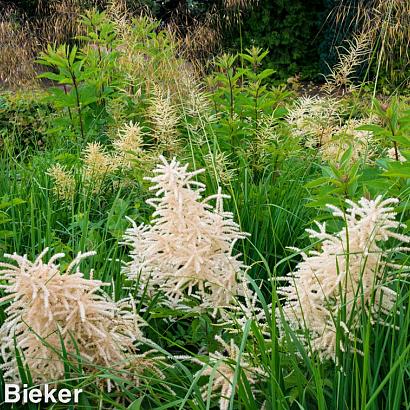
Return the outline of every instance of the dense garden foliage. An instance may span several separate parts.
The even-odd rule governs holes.
[[[410,409],[410,311],[409,264],[410,100],[403,87],[382,96],[377,74],[373,83],[357,83],[371,40],[358,33],[327,75],[325,85],[314,94],[305,94],[297,74],[300,67],[311,70],[319,64],[319,48],[302,42],[304,37],[312,38],[321,18],[320,2],[276,1],[248,11],[248,18],[225,34],[230,51],[216,55],[203,70],[183,52],[187,42],[154,17],[129,15],[122,7],[85,11],[76,25],[74,40],[51,42],[37,54],[33,73],[18,88],[5,69],[5,88],[0,97],[0,403],[4,406],[3,385],[10,382],[84,389],[77,408],[154,409]],[[278,84],[279,79],[293,74],[287,84]],[[234,32],[241,29],[241,43],[236,42]],[[379,57],[378,71],[386,61]]]

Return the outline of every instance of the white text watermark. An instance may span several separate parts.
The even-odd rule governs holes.
[[[78,403],[80,393],[84,391],[81,389],[75,389],[71,391],[65,388],[62,389],[50,388],[46,383],[43,388],[29,388],[25,383],[22,388],[19,384],[9,384],[5,383],[5,403],[16,403],[20,402],[22,404],[43,402],[44,403]]]

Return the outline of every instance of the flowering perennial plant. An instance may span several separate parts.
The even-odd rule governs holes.
[[[56,163],[47,170],[48,175],[50,175],[53,181],[53,192],[58,199],[70,201],[75,194],[76,187],[76,183],[75,178],[72,172],[67,170],[66,168],[58,163]]]
[[[240,349],[232,338],[228,345],[219,335],[214,338],[219,342],[222,347],[222,352],[209,353],[209,362],[204,369],[197,373],[203,376],[209,376],[213,375],[211,394],[219,397],[219,405],[220,410],[228,410],[231,396],[234,394],[235,378],[235,368],[238,364],[241,372],[242,371],[250,385],[253,386],[258,383],[263,379],[267,377],[265,370],[260,367],[253,364],[251,355],[245,352],[240,355]],[[205,402],[207,400],[208,392],[208,384],[202,387],[202,395]],[[198,360],[193,360],[199,364],[204,364]]]
[[[320,231],[308,230],[310,237],[322,241],[321,251],[313,251],[308,254],[301,252],[303,259],[292,274],[278,280],[288,282],[278,288],[278,294],[283,295],[286,299],[282,312],[293,330],[303,331],[302,340],[322,357],[335,360],[338,347],[344,352],[345,344],[341,342],[342,337],[337,337],[338,329],[345,335],[347,340],[358,339],[357,335],[360,329],[362,313],[367,313],[372,323],[385,324],[385,317],[395,312],[396,292],[388,286],[389,282],[400,279],[399,275],[393,278],[394,272],[404,268],[387,260],[392,253],[409,250],[399,246],[386,250],[380,245],[390,239],[406,243],[410,242],[410,237],[395,232],[402,224],[395,220],[395,214],[391,205],[397,203],[396,199],[383,200],[380,195],[374,200],[363,198],[357,203],[347,200],[349,206],[345,212],[333,206],[328,205],[334,216],[345,220],[346,226],[335,234],[327,234],[325,224],[317,223]]]
[[[204,184],[196,181],[195,177],[204,170],[188,172],[187,165],[182,166],[174,159],[169,163],[164,157],[160,157],[162,163],[154,170],[155,176],[147,179],[154,184],[150,189],[155,192],[155,197],[146,201],[155,208],[151,226],[143,225],[137,226],[133,221],[133,226],[126,231],[125,241],[131,248],[131,260],[125,267],[125,271],[129,278],[138,280],[149,293],[155,293],[158,289],[163,290],[170,302],[176,306],[188,296],[199,298],[202,306],[215,309],[229,304],[241,291],[239,284],[243,281],[245,265],[238,259],[239,255],[233,255],[233,247],[237,240],[246,237],[233,220],[233,215],[223,210],[223,199],[227,197],[218,190],[217,194],[204,199],[200,197],[205,188]],[[217,200],[214,207],[210,204],[210,200]]]
[[[92,278],[86,279],[78,267],[80,261],[94,253],[79,254],[63,272],[55,262],[65,254],[57,254],[50,258],[47,264],[42,259],[49,249],[45,249],[33,263],[26,256],[12,255],[4,255],[18,264],[0,263],[0,280],[6,295],[0,302],[12,302],[5,311],[7,317],[0,329],[1,353],[4,364],[0,365],[6,380],[19,381],[19,372],[16,357],[16,348],[22,353],[24,364],[28,366],[34,382],[38,383],[56,381],[64,376],[64,364],[60,351],[63,343],[71,363],[77,363],[82,358],[83,366],[92,371],[97,366],[108,366],[112,368],[121,368],[126,365],[127,355],[135,351],[134,342],[144,340],[139,327],[141,321],[128,301],[114,302],[101,292],[101,286],[108,285]]]
[[[174,153],[179,150],[178,127],[180,119],[176,108],[172,101],[170,90],[164,91],[160,87],[155,85],[153,89],[153,96],[151,102],[151,104],[148,109],[148,115],[152,125],[153,135],[159,147],[164,150],[170,153]]]
[[[133,123],[131,120],[129,123],[124,125],[118,132],[118,138],[114,140],[113,145],[117,153],[117,157],[121,166],[128,169],[132,168],[133,162],[136,160],[137,156],[141,156],[142,152],[142,148],[144,144],[143,137],[143,132],[140,125],[137,123]]]
[[[359,127],[371,123],[373,124],[379,122],[374,116],[366,117],[360,119],[352,118],[343,121],[343,107],[337,99],[329,97],[316,97],[300,97],[288,113],[286,119],[292,130],[292,135],[302,140],[305,146],[310,148],[314,147],[318,148],[323,159],[333,162],[338,162],[349,147],[352,147],[351,161],[354,162],[360,159],[368,161],[374,156],[375,143],[372,132],[359,129]]]
[[[331,136],[335,133],[340,125],[340,112],[339,114],[340,105],[336,99],[328,97],[322,97],[316,96],[314,97],[300,97],[290,111],[286,117],[287,121],[292,128],[292,132],[294,136],[304,139],[305,147],[311,147],[320,146],[324,143],[330,140]]]
[[[354,119],[349,119],[341,126],[336,129],[330,140],[326,141],[320,148],[323,159],[333,162],[339,162],[347,149],[351,147],[352,151],[350,161],[353,163],[362,160],[369,162],[375,155],[376,144],[372,132],[358,129],[361,126],[371,123],[376,123],[375,117],[368,117],[370,118]]]
[[[93,142],[86,145],[84,152],[84,156],[83,160],[84,164],[83,169],[84,183],[88,186],[92,187],[93,192],[100,192],[105,177],[115,171],[120,166],[116,157],[107,153],[104,147],[99,142]]]

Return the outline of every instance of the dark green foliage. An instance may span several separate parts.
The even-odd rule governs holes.
[[[319,33],[324,15],[322,0],[311,0],[307,1],[299,0],[286,1],[282,0],[262,0],[246,14],[240,27],[232,32],[227,42],[234,48],[239,49],[242,35],[242,43],[243,49],[253,44],[270,51],[269,56],[264,63],[276,69],[278,78],[284,78],[301,72],[305,76],[310,76],[318,71],[319,54],[318,53]]]
[[[63,46],[51,48],[41,56],[42,63],[52,70],[43,75],[56,86],[47,90],[54,108],[49,108],[42,97],[0,97],[0,130],[6,130],[12,149],[0,150],[0,261],[3,252],[27,253],[31,260],[47,245],[53,253],[65,252],[69,260],[79,251],[94,250],[98,253],[83,265],[86,275],[94,268],[94,277],[110,284],[104,289],[117,300],[133,295],[137,311],[147,323],[142,332],[157,344],[158,356],[164,356],[164,379],[153,374],[139,385],[113,368],[96,368],[94,373],[86,373],[82,366],[73,366],[63,342],[58,350],[65,367],[64,380],[59,382],[61,387],[84,388],[78,408],[153,409],[219,409],[219,392],[207,403],[201,393],[218,373],[198,375],[208,352],[222,351],[214,336],[222,335],[227,343],[232,336],[240,350],[239,356],[226,362],[236,371],[231,410],[280,409],[334,409],[369,410],[410,408],[406,387],[409,383],[409,353],[408,332],[410,321],[408,282],[396,283],[401,298],[397,303],[398,315],[384,325],[370,323],[364,315],[359,344],[340,354],[340,367],[329,361],[322,362],[304,346],[280,311],[282,296],[277,294],[275,277],[288,275],[298,261],[294,247],[320,250],[320,244],[312,244],[304,230],[315,220],[328,219],[330,214],[322,212],[326,204],[380,194],[399,197],[403,206],[398,217],[406,221],[410,174],[408,163],[386,158],[385,150],[394,147],[409,160],[409,106],[394,98],[387,104],[373,103],[380,122],[363,128],[373,132],[380,157],[370,163],[352,162],[352,148],[335,164],[322,161],[318,147],[305,148],[302,138],[294,136],[285,116],[294,96],[283,87],[273,87],[270,82],[278,70],[283,77],[287,65],[266,68],[265,60],[270,58],[265,48],[253,47],[219,57],[208,80],[210,103],[196,113],[184,113],[177,128],[182,147],[178,157],[190,170],[205,167],[206,171],[197,178],[208,186],[204,197],[215,193],[219,184],[224,194],[229,194],[224,209],[234,213],[235,219],[250,236],[234,245],[249,268],[250,284],[258,295],[258,304],[265,310],[267,329],[249,319],[235,332],[206,311],[198,311],[195,298],[187,300],[188,309],[178,310],[161,303],[161,291],[151,297],[138,295],[139,282],[127,280],[120,265],[128,259],[129,250],[120,241],[129,224],[125,217],[149,224],[153,210],[145,201],[152,193],[140,175],[151,175],[137,161],[133,170],[106,176],[103,190],[93,191],[80,174],[83,155],[81,148],[87,141],[100,141],[110,150],[109,137],[130,120],[142,123],[149,134],[148,108],[152,104],[150,92],[145,86],[138,95],[132,86],[147,83],[140,73],[134,75],[131,87],[124,79],[127,67],[118,64],[119,48],[110,23],[102,13],[93,13],[82,21],[88,29],[82,40],[94,47]],[[134,22],[131,50],[148,56],[144,69],[156,73],[154,85],[169,78],[161,75],[161,61],[171,65],[175,50],[165,33],[158,32],[158,24],[142,20]],[[59,200],[53,192],[54,183],[48,170],[56,162],[74,173],[77,190],[69,200]],[[43,127],[48,129],[47,150],[31,152],[29,156],[17,155],[22,147],[11,143],[22,139],[21,135],[43,135]],[[251,383],[238,358],[245,353],[267,372],[267,380],[256,379],[257,392],[251,394]],[[347,100],[343,119],[359,117],[366,111],[365,96],[359,94],[353,108]],[[279,49],[286,39],[288,48],[292,48],[291,30],[281,32],[277,29],[277,43],[268,45],[275,56],[284,57]],[[288,54],[290,67],[302,69],[308,50]],[[299,12],[314,13],[305,4],[292,1],[280,7],[285,14],[295,5],[293,17]],[[22,382],[30,382],[30,372],[24,366],[21,355],[16,354]],[[117,382],[119,389],[107,393],[104,378]],[[6,303],[0,301],[0,324],[4,321]],[[277,326],[281,322],[285,340],[280,341]],[[180,99],[176,100],[181,113],[186,107]],[[3,379],[0,372],[0,403],[2,398]],[[298,47],[310,44],[301,38]],[[218,154],[225,154],[225,161],[218,160]],[[280,12],[266,2],[274,14]],[[141,353],[153,347],[141,346]]]
[[[41,147],[44,145],[46,138],[46,126],[43,121],[46,115],[51,114],[52,110],[50,106],[41,99],[39,93],[31,92],[32,93],[4,94],[0,95],[0,150],[15,149],[18,153],[28,148]]]

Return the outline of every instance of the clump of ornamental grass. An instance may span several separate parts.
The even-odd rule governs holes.
[[[210,389],[211,397],[219,397],[219,410],[228,410],[231,397],[235,392],[235,387],[238,388],[238,382],[235,382],[236,366],[239,366],[239,374],[244,376],[251,387],[252,393],[256,393],[255,385],[260,385],[261,381],[267,378],[267,372],[255,363],[254,365],[255,358],[247,352],[241,352],[239,347],[232,338],[227,344],[220,336],[214,336],[222,347],[222,351],[218,351],[209,354],[208,361],[204,368],[198,371],[197,375],[205,376],[209,376],[212,384]],[[208,383],[202,387],[201,391],[203,399],[206,402],[208,395]],[[196,363],[202,365],[204,363],[197,359],[192,359]]]
[[[82,12],[81,7],[81,1],[77,0],[58,0],[51,2],[40,2],[38,10],[42,16],[38,16],[36,20],[36,25],[38,26],[39,36],[39,40],[46,44],[52,43],[57,44],[68,42],[77,36],[85,33],[80,21],[80,17]]]
[[[229,305],[235,296],[241,293],[240,283],[244,280],[244,271],[245,267],[233,250],[235,243],[246,236],[233,220],[233,215],[223,210],[223,199],[227,197],[219,189],[217,194],[203,199],[201,195],[206,186],[195,179],[203,170],[188,172],[187,165],[182,165],[174,159],[169,163],[164,157],[160,157],[161,162],[154,171],[155,176],[146,178],[154,184],[149,188],[156,195],[147,201],[154,209],[153,218],[150,225],[137,225],[134,221],[132,227],[127,230],[125,236],[125,243],[130,246],[131,261],[125,266],[124,271],[130,279],[137,280],[151,296],[161,290],[173,306],[177,307],[183,304],[188,297],[198,299],[201,306],[216,310],[221,306]],[[211,205],[211,201],[216,201],[215,207]]]
[[[381,75],[391,82],[401,82],[405,86],[409,82],[408,69],[410,64],[409,51],[410,2],[400,0],[375,0],[369,1],[361,0],[354,2],[346,0],[335,1],[335,6],[329,17],[335,26],[337,32],[350,34],[353,27],[353,41],[347,41],[346,53],[343,54],[336,70],[336,78],[346,77],[342,72],[347,72],[351,62],[357,58],[357,62],[368,62],[368,66],[373,65],[377,76]],[[360,51],[364,39],[363,53]],[[359,54],[358,58],[353,55]]]
[[[28,23],[24,18],[18,20],[13,9],[8,8],[4,5],[5,9],[0,14],[0,82],[4,83],[7,87],[16,88],[30,84],[36,84],[36,72],[34,64],[34,60],[37,49],[37,45],[34,40]]]
[[[224,32],[239,24],[243,18],[244,12],[257,2],[251,0],[230,0],[221,2],[217,5],[211,6],[206,13],[191,15],[189,7],[182,12],[181,8],[176,8],[175,13],[171,13],[170,23],[168,25],[172,31],[176,32],[176,37],[179,44],[179,52],[187,56],[189,60],[199,65],[212,56],[217,54],[221,47]]]
[[[113,302],[100,288],[109,284],[93,279],[92,271],[90,279],[86,279],[78,267],[81,261],[94,253],[79,254],[64,270],[56,263],[65,254],[57,254],[51,257],[47,263],[42,260],[49,249],[45,249],[32,263],[27,257],[14,254],[4,256],[16,263],[0,263],[0,279],[6,295],[0,301],[2,303],[11,302],[5,310],[6,318],[0,329],[1,351],[3,362],[1,369],[6,380],[19,381],[19,374],[16,347],[19,351],[24,365],[28,367],[34,383],[57,381],[65,376],[65,364],[61,351],[63,344],[70,362],[78,365],[81,361],[84,370],[91,373],[98,367],[107,367],[117,370],[127,369],[135,359],[141,357],[136,354],[136,343],[145,341],[140,326],[142,321],[136,313],[133,304],[127,300]]]
[[[410,237],[396,232],[403,224],[395,220],[396,213],[391,205],[398,203],[396,199],[383,199],[380,195],[374,200],[363,198],[357,203],[347,200],[348,207],[345,212],[333,206],[328,206],[334,216],[344,221],[345,225],[340,231],[333,234],[327,233],[325,224],[316,223],[320,231],[308,230],[311,238],[322,241],[320,251],[312,251],[308,254],[298,250],[303,259],[289,276],[277,279],[286,283],[278,288],[278,294],[286,298],[282,308],[285,319],[293,330],[299,333],[309,352],[317,352],[322,359],[336,360],[337,350],[345,351],[350,342],[360,340],[361,318],[365,314],[374,323],[386,324],[386,318],[395,314],[397,294],[389,285],[402,279],[401,271],[407,268],[392,262],[392,256],[396,252],[409,250],[398,245],[385,249],[385,244],[389,239],[395,242],[410,242]]]

